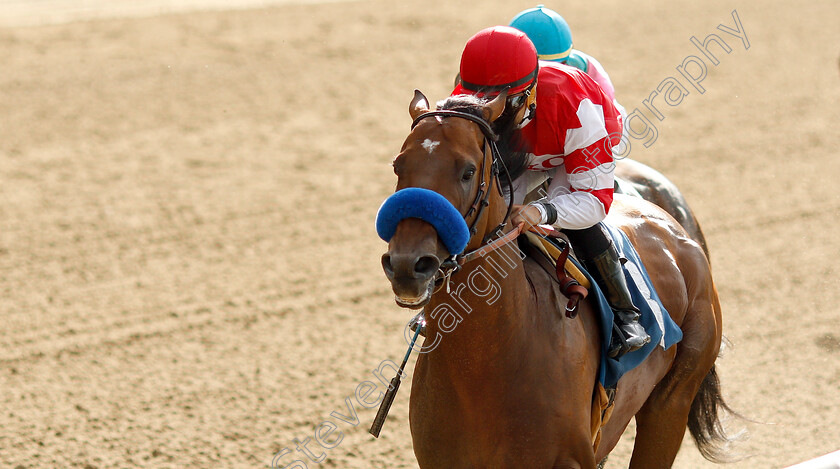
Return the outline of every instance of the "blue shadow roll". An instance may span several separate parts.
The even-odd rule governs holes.
[[[444,197],[436,192],[427,189],[411,187],[397,191],[384,201],[378,212],[376,220],[376,229],[380,238],[388,242],[393,236],[400,221],[409,218],[419,218],[433,225],[450,254],[454,255],[462,253],[470,238],[469,229],[461,213]]]

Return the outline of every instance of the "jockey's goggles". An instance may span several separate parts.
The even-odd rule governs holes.
[[[535,88],[532,86],[522,92],[506,98],[506,105],[505,109],[513,111],[517,110],[524,106],[528,107],[532,112],[535,105],[536,97]]]
[[[524,92],[513,96],[508,97],[506,101],[506,108],[517,109],[523,105],[524,105],[531,93],[529,89]]]

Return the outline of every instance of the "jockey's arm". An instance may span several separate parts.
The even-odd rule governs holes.
[[[538,101],[538,106],[547,105],[545,126],[534,142],[535,156],[548,171],[540,171],[552,179],[546,194],[542,194],[539,200],[530,207],[521,208],[523,216],[519,220],[532,225],[534,221],[551,224],[556,228],[578,230],[591,227],[604,219],[612,202],[614,187],[614,171],[613,148],[620,143],[622,120],[618,111],[610,99],[591,77],[577,71],[571,73],[559,67],[545,77],[555,80],[549,90],[556,92],[545,101]],[[550,164],[556,157],[550,155],[562,156],[562,163]],[[538,107],[537,119],[541,118]],[[524,199],[514,198],[517,203]]]
[[[614,183],[614,164],[612,156],[604,151],[606,136],[588,146],[574,151],[565,157],[564,166],[537,173],[550,177],[551,181],[546,192],[540,193],[537,201],[527,205],[516,205],[513,212],[520,216],[514,218],[513,222],[525,222],[527,226],[548,223],[558,229],[583,229],[593,226],[604,219],[612,202]],[[523,198],[514,198],[518,201]]]

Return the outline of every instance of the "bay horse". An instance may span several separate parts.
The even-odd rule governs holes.
[[[438,223],[408,215],[397,221],[381,263],[400,306],[426,309],[426,342],[441,334],[443,338],[432,351],[417,356],[410,399],[410,426],[415,454],[420,468],[593,468],[613,449],[631,419],[635,417],[637,430],[630,468],[670,468],[688,428],[702,454],[712,461],[721,456],[721,445],[727,442],[717,411],[726,409],[714,365],[721,344],[721,309],[706,257],[702,249],[671,216],[653,204],[638,198],[616,195],[607,222],[623,230],[635,246],[666,309],[683,333],[683,340],[665,351],[658,345],[648,359],[618,380],[611,414],[596,445],[591,430],[593,391],[596,387],[601,343],[598,320],[588,299],[580,302],[578,315],[572,320],[562,314],[568,300],[560,294],[551,275],[529,256],[521,258],[513,242],[517,230],[506,224],[510,211],[497,170],[506,157],[493,151],[491,123],[504,112],[506,93],[477,105],[447,106],[451,97],[433,112],[423,94],[416,90],[409,108],[414,125],[392,165],[397,176],[396,195],[403,189],[432,192],[444,199],[469,228],[463,246],[453,248],[451,232],[444,236]]]

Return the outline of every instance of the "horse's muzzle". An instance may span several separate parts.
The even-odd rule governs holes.
[[[397,304],[402,307],[417,309],[421,308],[427,304],[433,292],[435,276],[440,267],[441,261],[437,256],[429,254],[419,255],[411,253],[407,254],[398,253],[390,251],[382,256],[382,263],[383,269],[392,286]]]

